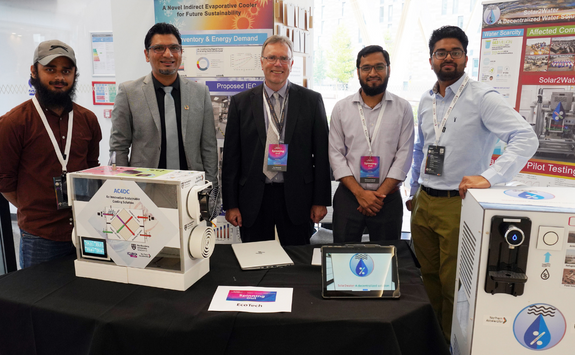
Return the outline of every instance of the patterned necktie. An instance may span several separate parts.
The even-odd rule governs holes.
[[[277,175],[277,172],[271,171],[268,170],[268,166],[269,144],[279,144],[279,138],[273,128],[274,122],[273,117],[268,117],[268,126],[266,138],[265,152],[264,161],[263,173],[271,180]],[[278,119],[281,119],[281,113],[280,96],[278,92],[275,92],[272,97],[274,101],[273,104],[273,108]]]
[[[171,93],[174,87],[168,86],[162,88],[165,92],[164,103],[166,135],[166,168],[175,170],[180,169],[179,150],[179,143],[175,104],[175,103]]]

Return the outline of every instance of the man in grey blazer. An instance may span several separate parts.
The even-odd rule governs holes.
[[[175,26],[164,23],[158,23],[151,28],[146,36],[144,53],[147,61],[151,64],[152,72],[144,77],[120,84],[112,114],[112,128],[110,140],[110,153],[116,152],[116,165],[122,166],[205,171],[207,179],[217,185],[217,145],[213,111],[208,88],[204,85],[179,77],[178,72],[182,59],[181,35]]]

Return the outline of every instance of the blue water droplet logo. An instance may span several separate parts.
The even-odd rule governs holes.
[[[542,303],[536,303],[523,308],[516,317],[513,326],[513,332],[517,341],[523,346],[529,349],[538,351],[552,348],[562,341],[565,336],[567,329],[567,324],[564,316],[559,309],[551,305]]]
[[[493,24],[495,21],[496,16],[495,15],[492,9],[490,12],[490,14],[488,18],[488,24]]]
[[[357,263],[356,270],[356,275],[361,276],[365,276],[368,274],[367,267],[362,259]]]
[[[524,335],[525,344],[529,347],[533,349],[540,349],[544,348],[548,345],[551,340],[551,335],[546,323],[542,315],[538,315],[534,322],[530,325]]]
[[[374,268],[374,262],[372,258],[368,254],[362,253],[357,253],[351,257],[349,266],[351,271],[355,276],[362,277],[367,277],[373,272]]]

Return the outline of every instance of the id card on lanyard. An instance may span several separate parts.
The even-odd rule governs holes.
[[[284,144],[281,135],[285,121],[286,103],[289,96],[289,83],[281,107],[281,116],[278,120],[275,110],[270,110],[271,103],[270,99],[265,89],[263,90],[264,100],[264,106],[265,106],[268,118],[268,124],[271,125],[274,132],[278,138],[278,144],[269,144],[267,148],[268,152],[267,170],[277,172],[287,172],[288,148],[288,144]]]
[[[380,184],[380,156],[373,156],[372,143],[376,138],[379,131],[380,124],[387,105],[387,102],[384,97],[381,102],[381,106],[376,124],[373,133],[373,137],[370,136],[361,101],[357,105],[365,137],[368,145],[369,155],[367,156],[361,156],[360,161],[360,183],[371,183]]]
[[[62,167],[62,175],[53,178],[53,184],[57,202],[57,209],[62,209],[71,208],[68,204],[67,187],[66,175],[67,171],[67,165],[69,158],[72,139],[73,117],[73,109],[69,113],[67,138],[64,155],[61,152],[53,132],[41,107],[35,95],[32,100],[37,111],[43,123],[51,141],[58,159]]]
[[[439,145],[439,141],[442,134],[445,130],[445,125],[449,116],[451,113],[469,80],[468,76],[464,73],[465,77],[448,108],[441,122],[438,122],[437,117],[437,106],[436,93],[433,98],[433,105],[432,109],[433,113],[433,119],[435,135],[435,144],[428,146],[426,162],[424,172],[427,174],[438,176],[443,176],[444,160],[447,147]]]

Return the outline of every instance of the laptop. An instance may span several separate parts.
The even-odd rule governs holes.
[[[282,267],[294,264],[278,241],[274,240],[267,241],[232,244],[232,248],[240,265],[242,270],[251,270]]]

